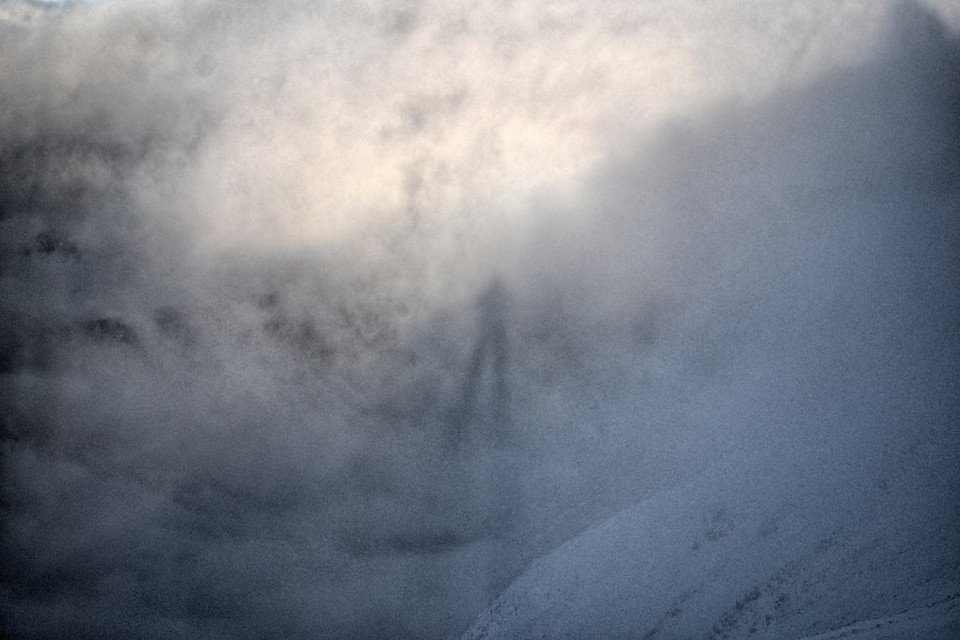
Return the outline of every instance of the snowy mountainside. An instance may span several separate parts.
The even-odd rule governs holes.
[[[954,510],[943,509],[934,517],[916,518],[917,495],[905,506],[899,496],[877,494],[872,501],[841,483],[810,482],[820,487],[803,489],[796,484],[804,475],[813,476],[816,470],[796,468],[785,473],[763,475],[757,483],[738,483],[709,475],[692,484],[663,493],[595,527],[536,562],[491,607],[464,638],[688,638],[915,637],[915,629],[956,629],[960,571],[953,534],[960,528],[960,518]],[[874,631],[862,621],[890,619],[887,631],[900,630],[893,636],[858,635]],[[848,635],[815,635],[844,630]]]
[[[928,640],[952,640],[960,635],[960,610],[960,602],[956,596],[943,602],[879,619],[861,621],[835,630],[805,639],[806,640],[838,640],[842,638],[856,638],[860,640],[894,640],[898,638],[924,638]]]
[[[716,447],[711,463],[694,479],[639,502],[536,560],[475,623],[464,639],[582,638],[711,639],[853,638],[857,639],[958,638],[960,581],[960,441],[957,402],[958,234],[957,155],[958,57],[955,38],[901,11],[885,57],[806,89],[798,106],[787,101],[769,106],[740,130],[737,144],[760,138],[777,150],[756,162],[770,188],[759,196],[739,191],[736,213],[755,225],[767,223],[761,210],[780,197],[776,232],[792,239],[791,252],[777,252],[756,238],[740,250],[759,262],[761,275],[735,270],[736,280],[769,278],[770,287],[734,309],[752,354],[730,365],[688,409],[687,415],[711,423],[720,436],[701,448]],[[875,248],[863,243],[882,227],[889,233]],[[926,139],[923,129],[934,122],[945,126],[942,133]],[[881,148],[896,161],[871,163]],[[715,208],[722,197],[713,193],[700,198]],[[803,186],[797,178],[807,171],[818,178]]]

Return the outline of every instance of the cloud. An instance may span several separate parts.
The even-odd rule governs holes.
[[[854,455],[877,460],[908,412],[938,425],[951,419],[955,289],[956,120],[953,40],[927,11],[908,4],[891,20],[887,3],[646,3],[628,10],[619,3],[449,4],[103,2],[48,9],[9,0],[0,4],[0,236],[2,288],[3,547],[13,550],[2,596],[3,615],[14,635],[255,637],[440,637],[459,631],[526,562],[602,516],[713,465],[772,460],[797,450],[839,469]]]

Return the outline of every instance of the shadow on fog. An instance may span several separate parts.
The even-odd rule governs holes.
[[[717,108],[643,142],[636,158],[599,172],[590,211],[544,211],[541,240],[528,247],[520,266],[484,283],[463,308],[432,299],[395,300],[359,255],[338,262],[234,256],[234,264],[195,267],[200,285],[187,286],[149,262],[158,249],[116,221],[155,213],[116,210],[126,183],[122,164],[144,158],[141,142],[118,139],[106,124],[57,144],[57,133],[1,147],[0,200],[7,235],[3,242],[3,478],[4,616],[13,634],[168,637],[339,636],[441,637],[459,631],[528,561],[621,507],[711,465],[775,460],[792,451],[826,468],[881,456],[884,443],[915,440],[910,419],[956,425],[956,391],[958,58],[954,44],[928,16],[908,7],[885,57],[757,106]],[[52,179],[79,157],[109,168],[107,184]],[[413,323],[406,307],[428,307]]]

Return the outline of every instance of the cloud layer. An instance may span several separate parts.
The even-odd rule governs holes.
[[[7,0],[0,4],[0,232],[2,300],[4,618],[16,636],[141,637],[442,637],[461,631],[526,562],[612,511],[712,466],[774,466],[793,455],[856,482],[905,477],[922,485],[956,461],[937,452],[921,473],[884,467],[885,451],[927,445],[938,452],[956,441],[958,99],[955,9],[855,2],[576,3],[400,3],[106,2],[48,8]]]

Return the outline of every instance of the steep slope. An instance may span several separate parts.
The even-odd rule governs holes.
[[[960,519],[948,510],[916,520],[914,510],[893,510],[891,502],[858,503],[848,484],[824,485],[812,469],[806,473],[818,490],[800,488],[788,498],[782,488],[796,481],[795,471],[757,476],[760,486],[717,481],[714,477],[665,493],[598,526],[532,565],[479,620],[465,638],[646,638],[800,638],[861,621],[878,619],[947,602],[960,594],[960,573],[953,536]],[[956,608],[940,606],[932,626],[956,622]],[[902,617],[906,638],[911,628]]]

